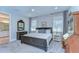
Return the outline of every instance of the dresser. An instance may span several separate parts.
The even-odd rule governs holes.
[[[64,48],[66,53],[79,53],[79,12],[76,12],[71,15],[73,15],[74,23],[73,22],[74,26],[74,33],[65,40],[63,40],[62,44],[63,42],[63,48]]]
[[[17,33],[17,40],[21,40],[21,35],[27,34],[27,31],[17,31],[16,35]]]

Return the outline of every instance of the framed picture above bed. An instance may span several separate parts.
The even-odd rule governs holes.
[[[47,22],[46,21],[42,21],[41,24],[42,27],[47,27]]]
[[[38,33],[52,33],[52,27],[37,27],[36,30],[38,30]]]

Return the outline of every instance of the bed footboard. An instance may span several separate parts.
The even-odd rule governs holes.
[[[45,50],[46,53],[47,50],[47,41],[44,39],[32,37],[25,36],[21,36],[21,43],[23,43],[31,45],[39,48]]]

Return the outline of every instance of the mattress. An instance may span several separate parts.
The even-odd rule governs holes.
[[[47,42],[47,47],[49,47],[49,43],[52,38],[52,34],[50,33],[30,33],[23,35],[26,36],[36,38],[45,39]]]

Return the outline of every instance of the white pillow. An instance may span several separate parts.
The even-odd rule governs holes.
[[[51,33],[51,31],[50,30],[46,30],[46,33]]]

